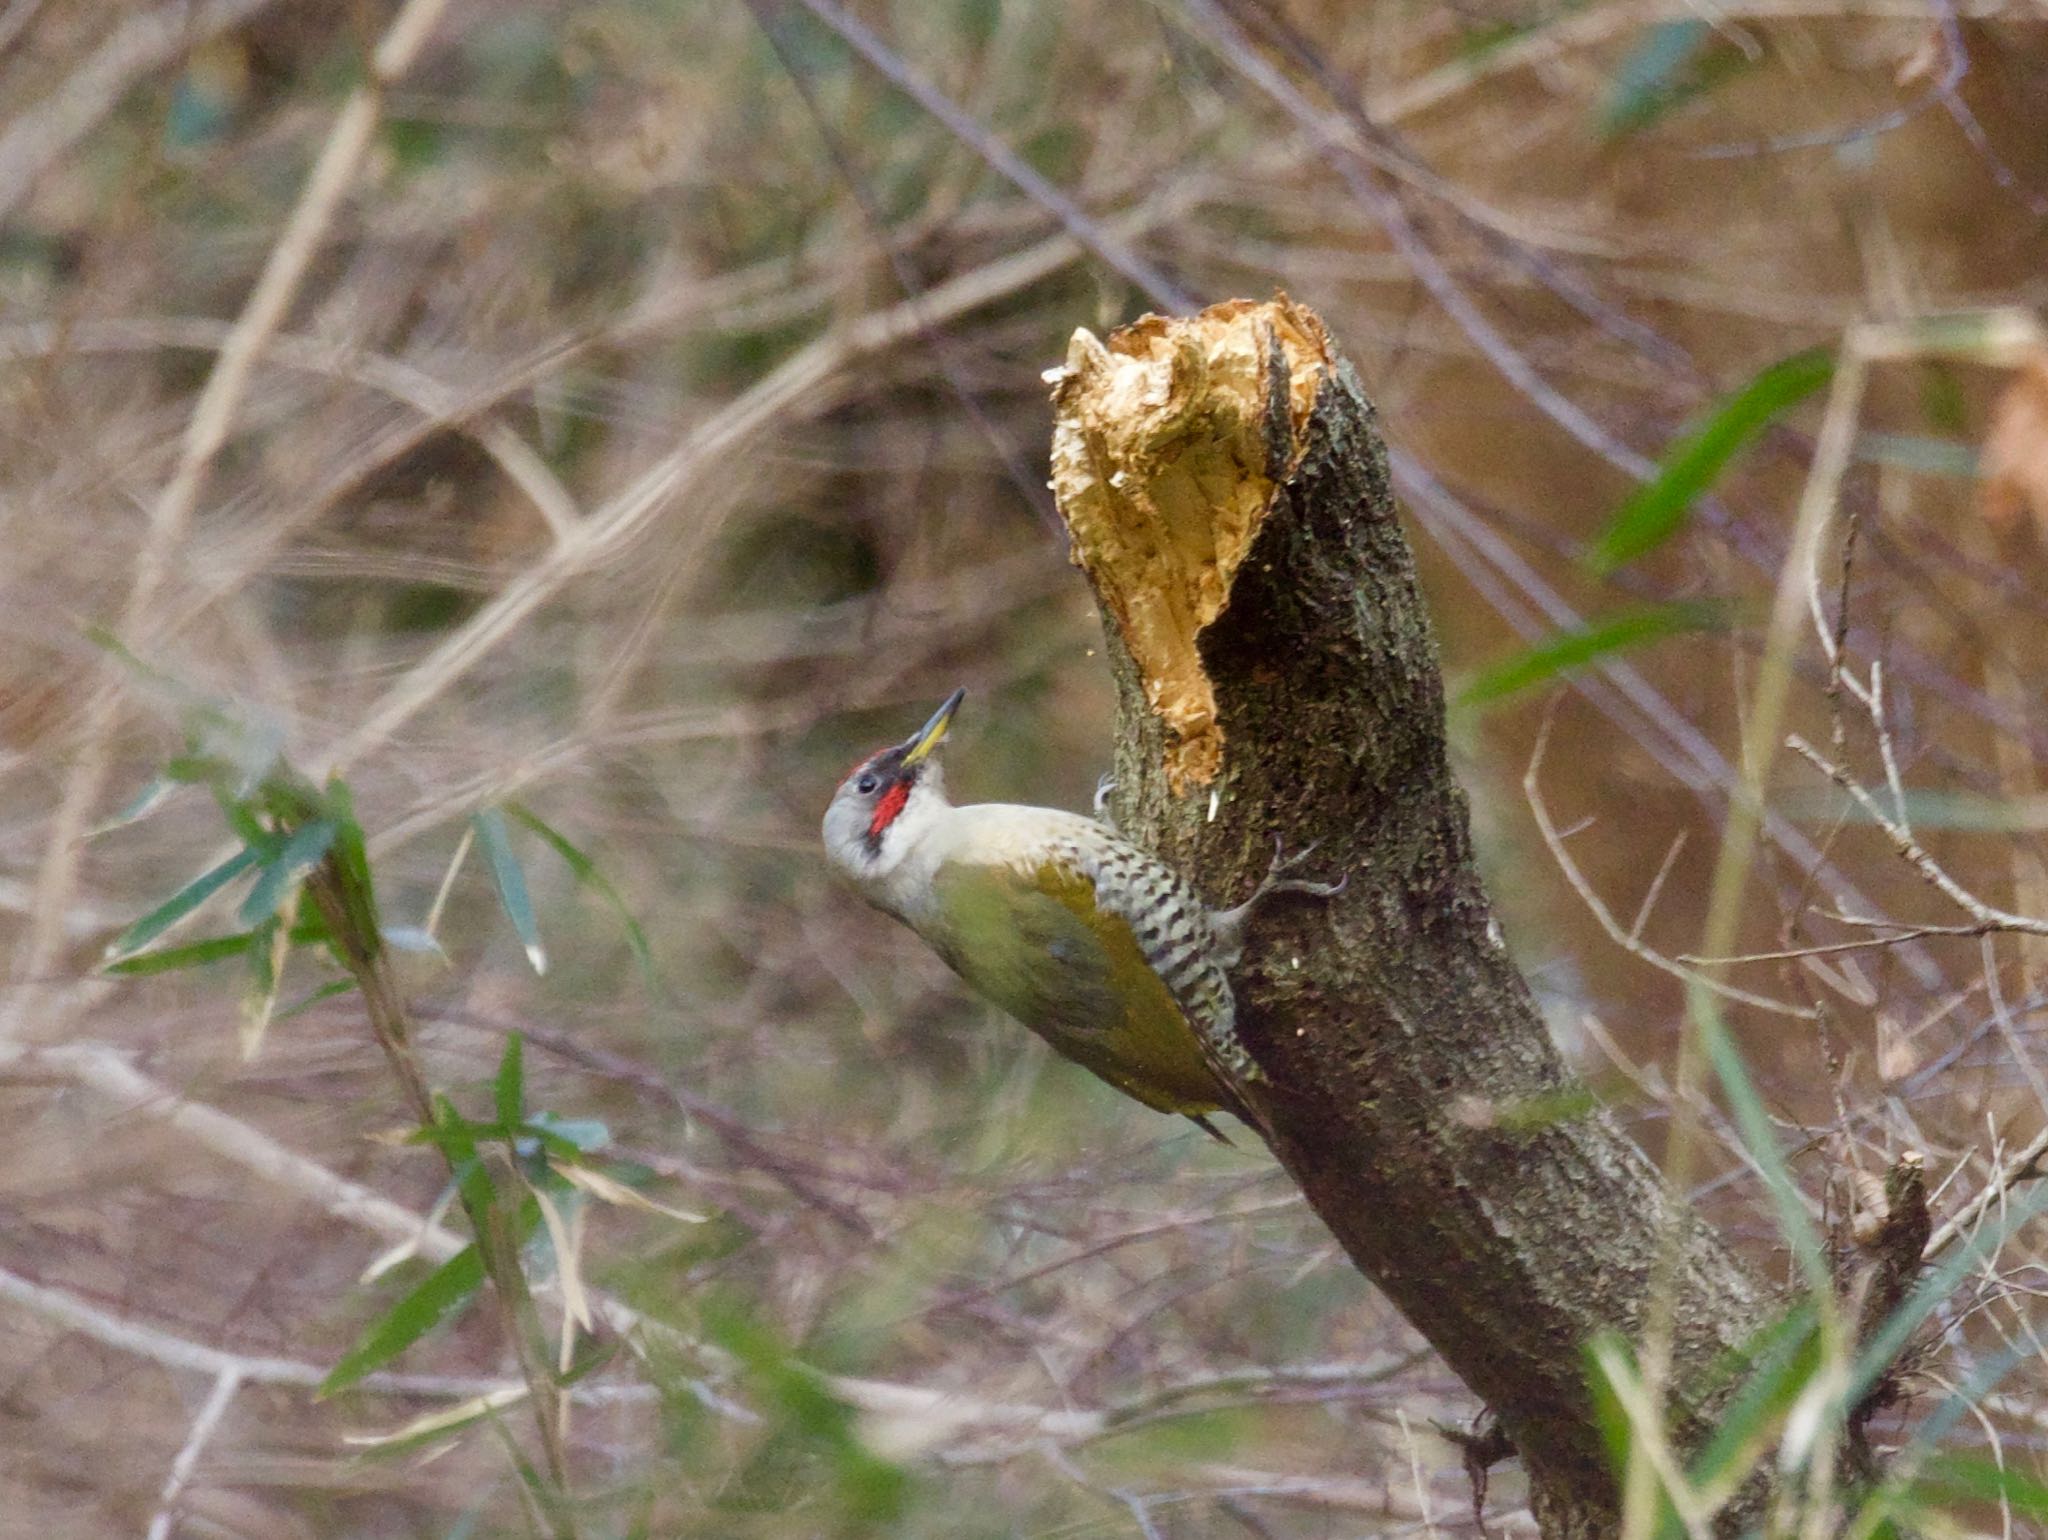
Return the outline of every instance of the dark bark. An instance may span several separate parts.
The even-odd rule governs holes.
[[[1206,784],[1168,773],[1176,733],[1156,714],[1091,551],[1076,552],[1098,587],[1120,696],[1116,807],[1119,824],[1183,869],[1217,905],[1239,901],[1266,870],[1276,834],[1290,852],[1316,845],[1303,876],[1349,878],[1336,900],[1277,897],[1258,914],[1236,982],[1240,1031],[1265,1071],[1274,1150],[1346,1251],[1489,1407],[1526,1465],[1546,1535],[1608,1535],[1615,1527],[1615,1485],[1585,1392],[1585,1343],[1604,1330],[1639,1340],[1659,1273],[1660,1247],[1671,1243],[1676,1382],[1684,1386],[1770,1319],[1769,1294],[1705,1224],[1674,1210],[1653,1166],[1565,1067],[1506,948],[1474,867],[1466,799],[1447,765],[1439,657],[1391,492],[1373,410],[1349,365],[1323,366],[1304,425],[1298,383],[1290,422],[1286,350],[1272,338],[1267,470],[1278,489],[1229,585],[1227,605],[1195,638],[1222,735],[1220,771]],[[1680,1393],[1672,1421],[1681,1448],[1698,1438],[1708,1410]],[[1096,445],[1094,471],[1106,486],[1117,468]]]

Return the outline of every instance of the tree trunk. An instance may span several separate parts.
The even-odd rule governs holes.
[[[1639,1339],[1673,1223],[1674,1382],[1682,1386],[1770,1319],[1771,1297],[1709,1228],[1673,1208],[1656,1170],[1566,1070],[1507,951],[1473,865],[1466,799],[1447,767],[1439,658],[1391,493],[1372,406],[1313,315],[1284,299],[1228,303],[1187,321],[1149,317],[1101,342],[1080,331],[1055,383],[1054,488],[1102,610],[1121,703],[1115,808],[1121,827],[1187,872],[1217,905],[1239,901],[1267,868],[1276,835],[1291,852],[1316,845],[1304,876],[1349,878],[1337,899],[1277,898],[1259,912],[1236,983],[1239,1030],[1268,1080],[1251,1093],[1271,1118],[1274,1151],[1347,1251],[1494,1413],[1526,1465],[1545,1534],[1595,1537],[1615,1532],[1616,1487],[1585,1389],[1584,1344],[1604,1330]],[[1681,1449],[1695,1443],[1712,1408],[1681,1393],[1670,1416]]]

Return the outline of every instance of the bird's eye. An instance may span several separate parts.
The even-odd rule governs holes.
[[[878,783],[877,778],[872,774],[862,774],[856,783],[856,790],[863,795],[871,794],[876,790]]]

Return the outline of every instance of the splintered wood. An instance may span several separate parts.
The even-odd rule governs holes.
[[[1195,641],[1227,608],[1236,574],[1284,480],[1298,462],[1319,382],[1334,360],[1319,318],[1280,295],[1270,302],[1230,301],[1186,320],[1148,316],[1102,340],[1083,328],[1074,334],[1064,366],[1048,372],[1056,414],[1051,461],[1052,486],[1072,539],[1072,558],[1084,571],[1140,672],[1149,703],[1168,728],[1165,772],[1173,792],[1182,796],[1213,781],[1221,768],[1223,741],[1214,695]],[[1276,384],[1285,383],[1288,422],[1275,423]]]

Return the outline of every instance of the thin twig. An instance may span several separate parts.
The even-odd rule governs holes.
[[[1657,871],[1646,891],[1628,933],[1631,939],[1639,941],[1652,913],[1665,883],[1689,837],[1689,831],[1681,827],[1675,834]]]
[[[315,1390],[328,1378],[329,1367],[299,1359],[231,1352],[116,1314],[65,1290],[31,1280],[0,1266],[0,1298],[106,1346],[176,1371],[204,1374],[217,1380],[231,1375],[245,1383]],[[520,1381],[508,1378],[435,1375],[374,1371],[355,1383],[352,1389],[383,1395],[436,1400],[465,1400],[523,1387]],[[571,1388],[590,1404],[651,1400],[658,1394],[652,1387],[629,1384],[584,1383]]]
[[[240,1388],[242,1377],[237,1369],[227,1367],[217,1376],[207,1398],[195,1418],[187,1438],[174,1460],[160,1495],[158,1508],[146,1533],[146,1540],[169,1540],[176,1518],[176,1506],[205,1448]]]
[[[977,120],[921,76],[862,23],[831,0],[798,0],[805,10],[838,35],[867,62],[1028,197],[1052,214],[1070,235],[1165,310],[1186,313],[1198,308],[1199,302],[1156,265],[1143,258],[1109,228],[1091,216],[988,131]]]
[[[1981,934],[1997,931],[2048,936],[2048,922],[2012,913],[1984,903],[1949,875],[1915,840],[1908,827],[1890,816],[1870,793],[1845,770],[1825,758],[1802,737],[1794,734],[1786,740],[1789,747],[1849,794],[1890,839],[1898,853],[1949,900],[1974,918]]]
[[[1555,714],[1550,712],[1542,722],[1523,781],[1524,795],[1542,837],[1561,873],[1612,940],[1631,955],[1684,982],[1699,985],[1724,998],[1795,1019],[1810,1020],[1817,1014],[1810,1008],[1790,1005],[1701,974],[1647,945],[1621,925],[1578,868],[1550,816],[1538,783]]]
[[[680,445],[587,515],[582,523],[418,663],[365,712],[360,723],[313,767],[316,780],[346,768],[378,746],[488,656],[532,614],[577,576],[623,553],[676,498],[717,477],[729,485],[741,445],[801,400],[822,405],[846,366],[942,322],[1008,296],[1069,264],[1077,253],[1071,236],[1060,235],[925,291],[914,304],[907,301],[871,314],[811,342],[697,427]],[[723,522],[701,510],[682,537],[680,560],[715,538]],[[1141,227],[1156,215],[1149,210],[1129,222]]]

